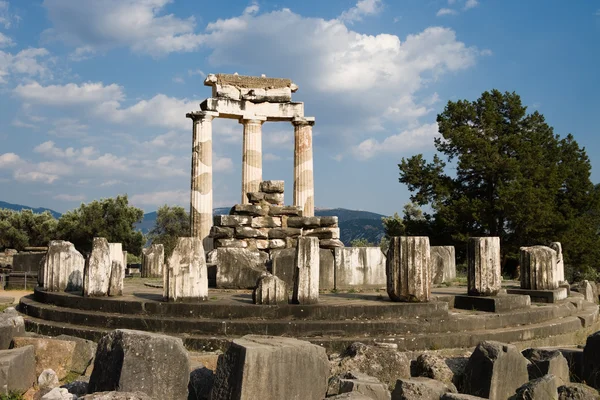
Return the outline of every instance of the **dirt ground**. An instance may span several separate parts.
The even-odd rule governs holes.
[[[14,299],[13,304],[18,304],[21,297],[34,293],[30,290],[27,291],[23,290],[0,290],[0,298],[3,297],[13,297]]]

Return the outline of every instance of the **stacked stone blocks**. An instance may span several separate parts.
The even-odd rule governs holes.
[[[296,247],[298,237],[317,237],[321,248],[332,249],[338,247],[343,247],[343,243],[339,240],[340,234],[337,217],[304,217],[301,206],[284,206],[284,181],[262,181],[259,186],[259,191],[246,193],[250,204],[237,204],[231,210],[229,215],[219,215],[214,217],[213,224],[210,234],[215,248],[245,248],[251,250],[262,250],[268,253],[272,250]]]

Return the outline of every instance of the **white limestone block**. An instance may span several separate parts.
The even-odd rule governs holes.
[[[334,249],[335,289],[365,288],[380,288],[386,286],[386,258],[379,247],[339,247]]]
[[[497,295],[501,288],[501,280],[500,237],[473,237],[468,240],[467,254],[468,284],[468,294],[474,296],[492,296]]]
[[[85,263],[84,257],[75,248],[73,244],[67,241],[56,240],[50,242],[47,253],[42,262],[40,272],[40,285],[48,291],[80,291],[83,287],[83,278]]]
[[[432,269],[432,282],[435,284],[439,284],[452,281],[456,278],[456,271],[455,250],[454,246],[431,246],[430,248]]]
[[[144,278],[158,277],[162,277],[163,273],[164,263],[164,244],[152,244],[150,247],[142,249],[142,254],[141,277]]]
[[[550,244],[550,248],[551,248],[556,251],[557,255],[557,278],[559,282],[563,282],[565,281],[565,277],[564,264],[563,257],[562,246],[560,242],[554,242]]]
[[[387,291],[389,296],[392,301],[412,302],[426,302],[430,300],[431,294],[431,275],[430,252],[429,237],[406,237],[392,237],[390,243],[387,255],[386,265],[387,283]]]
[[[107,296],[110,281],[111,269],[111,256],[109,244],[105,238],[94,238],[92,250],[86,261],[84,273],[84,296]]]
[[[318,302],[319,296],[320,262],[319,243],[319,239],[314,237],[299,237],[296,250],[294,278],[294,286],[292,299],[292,303],[297,304],[314,304]]]
[[[523,247],[520,249],[521,289],[540,290],[553,290],[558,288],[559,284],[557,269],[557,254],[555,250],[545,246],[533,246],[529,247]]]
[[[204,301],[208,299],[208,276],[204,250],[201,238],[193,237],[180,237],[174,250],[167,263],[167,268],[165,273],[164,292],[164,297],[171,301]]]

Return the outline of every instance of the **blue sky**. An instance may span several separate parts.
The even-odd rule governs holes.
[[[518,0],[327,0],[281,1],[119,0],[0,0],[0,200],[64,211],[94,199],[127,193],[132,203],[148,212],[165,203],[188,206],[190,185],[191,121],[184,117],[211,93],[202,83],[206,73],[233,73],[291,78],[300,88],[293,99],[305,102],[305,115],[315,117],[314,142],[316,206],[360,209],[389,214],[402,209],[410,194],[399,182],[397,165],[402,157],[424,152],[430,158],[437,129],[435,118],[449,100],[476,99],[484,90],[516,91],[530,110],[538,109],[561,136],[571,132],[587,150],[593,165],[592,180],[600,183],[600,145],[596,120],[600,108],[598,66],[600,62],[600,1]],[[213,133],[215,206],[228,206],[240,201],[242,126],[233,120],[215,120]],[[263,179],[285,179],[287,203],[291,202],[293,183],[293,127],[286,123],[268,123],[263,126]]]

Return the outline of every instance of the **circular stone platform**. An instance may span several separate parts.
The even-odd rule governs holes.
[[[396,344],[399,350],[418,350],[473,347],[483,340],[495,340],[524,345],[565,345],[584,341],[588,334],[600,328],[598,320],[598,306],[587,302],[577,293],[562,301],[552,304],[536,304],[522,309],[494,313],[455,309],[451,307],[455,295],[466,293],[465,287],[438,288],[433,290],[434,301],[427,303],[392,303],[384,291],[360,293],[322,293],[319,304],[268,306],[251,304],[251,291],[209,290],[209,301],[201,303],[168,303],[162,301],[162,289],[145,286],[143,279],[127,279],[122,297],[86,298],[75,294],[52,292],[36,289],[34,294],[21,299],[19,309],[25,316],[27,330],[49,335],[67,334],[97,340],[105,333],[117,328],[153,331],[181,337],[188,349],[207,351],[226,348],[231,339],[248,334],[257,334],[296,337],[324,346],[329,351],[341,351],[353,342]]]

